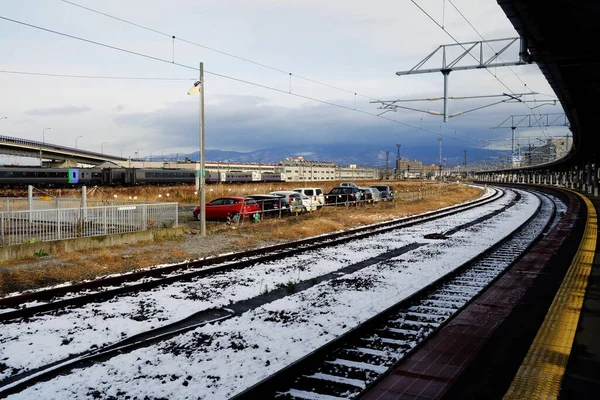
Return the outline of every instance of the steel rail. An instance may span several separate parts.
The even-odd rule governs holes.
[[[152,345],[206,324],[216,322],[272,301],[278,297],[284,297],[291,294],[280,289],[279,293],[271,293],[263,296],[262,302],[253,301],[252,307],[247,306],[248,301],[242,301],[230,305],[226,308],[204,310],[196,313],[182,320],[145,332],[140,333],[109,346],[69,357],[18,375],[13,376],[3,381],[3,385],[0,389],[0,397],[15,393],[41,381],[46,381],[60,374],[64,374],[76,368],[84,368],[95,362],[106,360],[114,356]],[[444,233],[448,236],[492,218],[517,204],[522,196],[518,193],[510,203],[479,218],[460,225]],[[320,283],[338,276],[333,273],[318,278],[314,278],[305,284],[299,283],[296,293],[314,286],[315,280]],[[399,252],[410,251],[415,245],[409,245],[393,251],[384,256],[391,258],[397,256]],[[348,268],[354,271],[364,268],[373,263],[368,261],[358,263],[361,267],[349,266]],[[375,261],[380,262],[382,256],[374,257]]]
[[[37,313],[51,311],[66,307],[83,305],[112,298],[116,296],[149,289],[162,285],[183,281],[236,269],[244,268],[255,264],[285,258],[302,252],[344,243],[373,235],[438,219],[490,203],[504,196],[506,192],[501,189],[491,196],[464,204],[415,216],[321,236],[305,239],[291,243],[266,247],[249,251],[178,264],[171,266],[72,285],[24,294],[0,299],[0,322],[29,317]],[[156,279],[100,291],[82,296],[70,297],[56,301],[51,300],[67,294],[93,290],[105,287],[111,287],[128,282],[156,277]],[[205,268],[172,276],[160,277],[174,272],[192,269]],[[51,302],[26,307],[26,303],[49,301]],[[1,312],[7,307],[15,310]],[[206,268],[216,264],[224,264],[210,268]]]
[[[519,259],[544,235],[556,216],[556,206],[552,205],[551,216],[535,236],[517,245],[519,235],[536,223],[536,219],[541,218],[542,203],[536,213],[501,241],[472,259],[455,270],[373,317],[351,330],[292,364],[233,397],[235,400],[279,398],[293,399],[312,398],[352,398],[357,397],[384,376],[389,368],[418,348],[428,337],[447,323],[450,318],[469,304],[480,293],[500,276],[502,272]],[[370,340],[390,343],[389,347],[400,349],[397,356],[392,356],[360,347]],[[510,257],[510,264],[495,268],[491,260]],[[382,366],[376,364],[387,357],[388,365]],[[354,358],[347,363],[343,358]],[[354,357],[348,353],[361,354]],[[312,387],[319,392],[311,392]]]

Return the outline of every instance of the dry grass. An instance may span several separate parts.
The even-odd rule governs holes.
[[[436,196],[416,201],[398,200],[394,202],[355,207],[326,207],[317,212],[283,219],[268,219],[258,223],[245,222],[239,226],[215,222],[207,223],[208,237],[189,246],[190,234],[186,248],[184,240],[168,240],[61,254],[54,254],[49,257],[35,258],[16,264],[0,263],[0,295],[67,282],[83,280],[114,273],[121,273],[163,263],[170,263],[192,258],[236,250],[250,249],[267,244],[302,238],[392,219],[440,208],[475,198],[481,194],[480,190],[462,185],[446,184],[442,185],[426,182],[402,182],[394,185],[399,196],[406,192],[438,190]],[[159,193],[180,193],[181,200],[194,191],[194,187],[178,186],[166,188],[153,187],[112,189],[105,195],[110,196],[114,191],[125,197],[137,192],[138,200],[156,200]],[[290,189],[303,185],[299,183],[286,183],[279,186],[262,184],[256,185],[214,185],[211,196],[218,197],[231,189],[237,193],[256,189],[256,193]],[[326,191],[333,187],[334,183],[320,185]],[[63,189],[60,196],[74,196]],[[202,248],[202,243],[211,243],[207,248]]]
[[[194,185],[174,185],[172,186],[143,186],[121,187],[108,187],[88,188],[88,199],[99,200],[115,200],[160,201],[174,201],[184,204],[196,204],[199,200]],[[254,194],[263,194],[281,190],[291,190],[297,187],[321,187],[326,194],[334,187],[339,186],[339,181],[325,181],[321,182],[293,182],[226,184],[210,184],[206,186],[206,201],[225,196],[240,196]],[[448,186],[429,181],[406,181],[390,182],[378,181],[358,181],[359,185],[367,187],[371,185],[384,184],[393,186],[395,191],[400,192],[431,189],[435,187]],[[81,198],[81,189],[46,189],[40,190],[36,189],[33,195],[45,195],[53,197],[74,198]],[[6,191],[3,195],[13,197],[27,197],[27,188],[15,188]]]

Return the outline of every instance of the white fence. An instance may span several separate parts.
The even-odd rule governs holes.
[[[32,197],[31,200],[27,198],[22,198],[0,197],[0,212],[31,210],[66,209],[67,208],[78,208],[83,207],[84,202],[89,207],[111,206],[131,204],[139,204],[138,201],[124,200],[93,200],[77,198],[61,198],[39,197]]]
[[[88,207],[46,209],[0,212],[0,245],[17,244],[40,241],[48,241],[140,231],[155,228],[168,228],[178,226],[178,203],[127,204],[108,206],[90,207],[88,202]]]

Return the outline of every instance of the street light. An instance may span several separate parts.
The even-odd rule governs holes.
[[[198,93],[200,94],[199,106],[200,110],[200,141],[199,145],[200,149],[200,170],[197,172],[198,176],[197,187],[200,198],[200,236],[206,236],[206,226],[205,203],[204,177],[205,159],[204,155],[205,145],[204,106],[204,82],[203,75],[204,77],[203,62],[200,62],[199,67],[199,79],[188,92],[188,95],[192,95]]]
[[[40,147],[40,166],[42,166],[42,146],[46,145],[45,144],[45,132],[46,130],[50,130],[51,128],[48,127],[43,129],[43,138],[42,145]]]
[[[77,143],[79,138],[82,138],[82,136],[77,136],[76,139],[76,145],[75,149],[79,148],[78,147],[78,144]]]
[[[107,142],[103,142],[101,145],[101,153],[103,156],[103,145],[109,143]]]
[[[136,156],[136,160],[137,158],[139,161],[140,156],[140,154],[139,156],[141,150],[142,150],[144,149],[139,149],[135,152]]]

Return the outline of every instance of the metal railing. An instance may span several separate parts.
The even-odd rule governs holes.
[[[28,198],[5,197],[0,197],[0,212],[34,210],[62,209],[67,208],[80,208],[83,204],[83,200],[80,198],[67,198],[33,197],[31,200],[31,205]],[[139,204],[139,201],[123,200],[94,200],[86,199],[85,204],[89,207],[111,206],[122,205]]]
[[[61,208],[0,212],[0,245],[6,245],[88,237],[142,231],[155,228],[169,228],[178,226],[178,203],[133,204],[126,204],[95,207]]]

